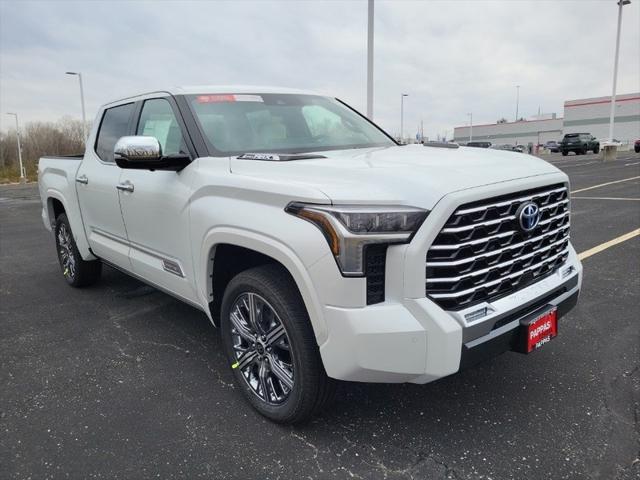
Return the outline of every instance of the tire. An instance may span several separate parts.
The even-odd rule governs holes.
[[[320,412],[332,399],[335,389],[336,381],[327,377],[307,312],[296,285],[287,271],[279,265],[265,265],[240,272],[230,281],[223,296],[221,314],[221,331],[227,357],[237,384],[250,404],[262,415],[277,423],[291,424],[304,422]],[[278,322],[284,329],[278,340],[271,342],[268,336],[279,329]],[[255,321],[251,321],[249,310],[253,307]],[[273,365],[279,365],[280,375],[274,373]],[[289,380],[293,384],[290,389],[285,388]],[[260,339],[254,335],[256,331],[261,334]]]
[[[568,151],[566,150],[562,150],[562,156],[566,156],[568,155]]]
[[[599,146],[595,146],[593,149],[593,153],[596,154],[598,154],[600,150]]]
[[[584,155],[588,154],[589,151],[588,146],[585,145],[583,148],[581,153]]]
[[[83,260],[77,248],[69,222],[65,212],[57,216],[54,232],[59,263],[64,277],[67,283],[72,286],[78,288],[88,286],[93,284],[100,278],[102,267],[100,260],[87,261]]]
[[[640,147],[634,146],[634,152],[636,153],[640,153]]]

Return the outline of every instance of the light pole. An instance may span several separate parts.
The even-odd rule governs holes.
[[[519,105],[519,93],[520,85],[516,85],[517,92],[516,101],[516,112],[515,119],[516,123],[518,121]]]
[[[7,113],[7,115],[11,115],[15,117],[16,127],[16,132],[17,144],[19,164],[20,174],[20,183],[26,183],[25,173],[24,170],[21,151],[20,135],[18,115],[17,113]]]
[[[405,97],[408,97],[408,94],[401,94],[401,116],[400,135],[400,140],[402,144],[403,142],[404,137],[403,134],[404,110],[403,107]]]
[[[82,112],[82,117],[83,125],[82,123],[83,131],[83,139],[85,142],[87,138],[85,105],[83,88],[82,75],[80,72],[71,72],[67,71],[69,72],[64,72],[68,75],[74,75],[78,76],[79,82],[81,102]]]
[[[368,0],[368,26],[367,49],[367,117],[371,120],[373,120],[373,65],[374,59],[373,55],[374,31],[374,0]]]
[[[473,114],[471,113],[466,114],[470,117],[470,121],[469,138],[469,142],[471,142],[473,138],[472,136],[473,120]]]
[[[613,82],[611,101],[609,135],[609,141],[613,142],[614,134],[614,127],[615,107],[616,95],[617,73],[618,69],[619,47],[620,42],[621,26],[623,6],[631,3],[630,0],[620,0],[616,3],[618,4],[618,12],[617,31],[615,51],[614,61]]]

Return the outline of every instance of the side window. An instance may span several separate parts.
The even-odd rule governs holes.
[[[107,109],[103,115],[95,147],[96,153],[103,162],[114,163],[114,147],[119,138],[128,134],[129,121],[135,105],[132,103]]]
[[[156,138],[159,142],[162,148],[163,155],[168,155],[182,153],[188,153],[182,134],[181,129],[170,104],[166,99],[152,99],[145,101],[137,127],[137,135],[151,136]]]

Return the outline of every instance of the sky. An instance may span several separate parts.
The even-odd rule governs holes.
[[[362,112],[366,112],[366,64],[367,4],[366,0],[340,1],[132,1],[40,1],[0,0],[0,113],[19,112],[21,123],[32,121],[54,121],[64,116],[81,117],[78,78],[64,75],[69,70],[83,72],[87,117],[92,120],[101,104],[133,94],[179,85],[230,84],[282,86],[312,90],[342,99]],[[617,16],[616,0],[483,0],[375,1],[374,82],[374,121],[394,135],[400,131],[400,96],[404,92],[405,134],[415,135],[422,120],[426,137],[452,136],[453,127],[468,124],[471,111],[474,124],[492,123],[501,118],[514,119],[516,106],[516,85],[520,85],[519,116],[529,117],[541,111],[562,114],[564,100],[611,95]],[[618,80],[618,93],[640,92],[640,0],[624,7]],[[0,130],[12,128],[13,118],[0,114]]]

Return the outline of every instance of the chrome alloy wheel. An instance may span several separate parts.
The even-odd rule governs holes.
[[[74,280],[76,273],[76,259],[73,251],[71,233],[70,231],[63,222],[59,227],[57,236],[58,244],[58,252],[64,276]]]
[[[248,292],[238,295],[230,310],[231,334],[236,362],[231,367],[239,370],[250,389],[258,398],[270,405],[279,405],[285,402],[294,387],[293,357],[288,336],[280,319],[272,306],[258,294]]]

